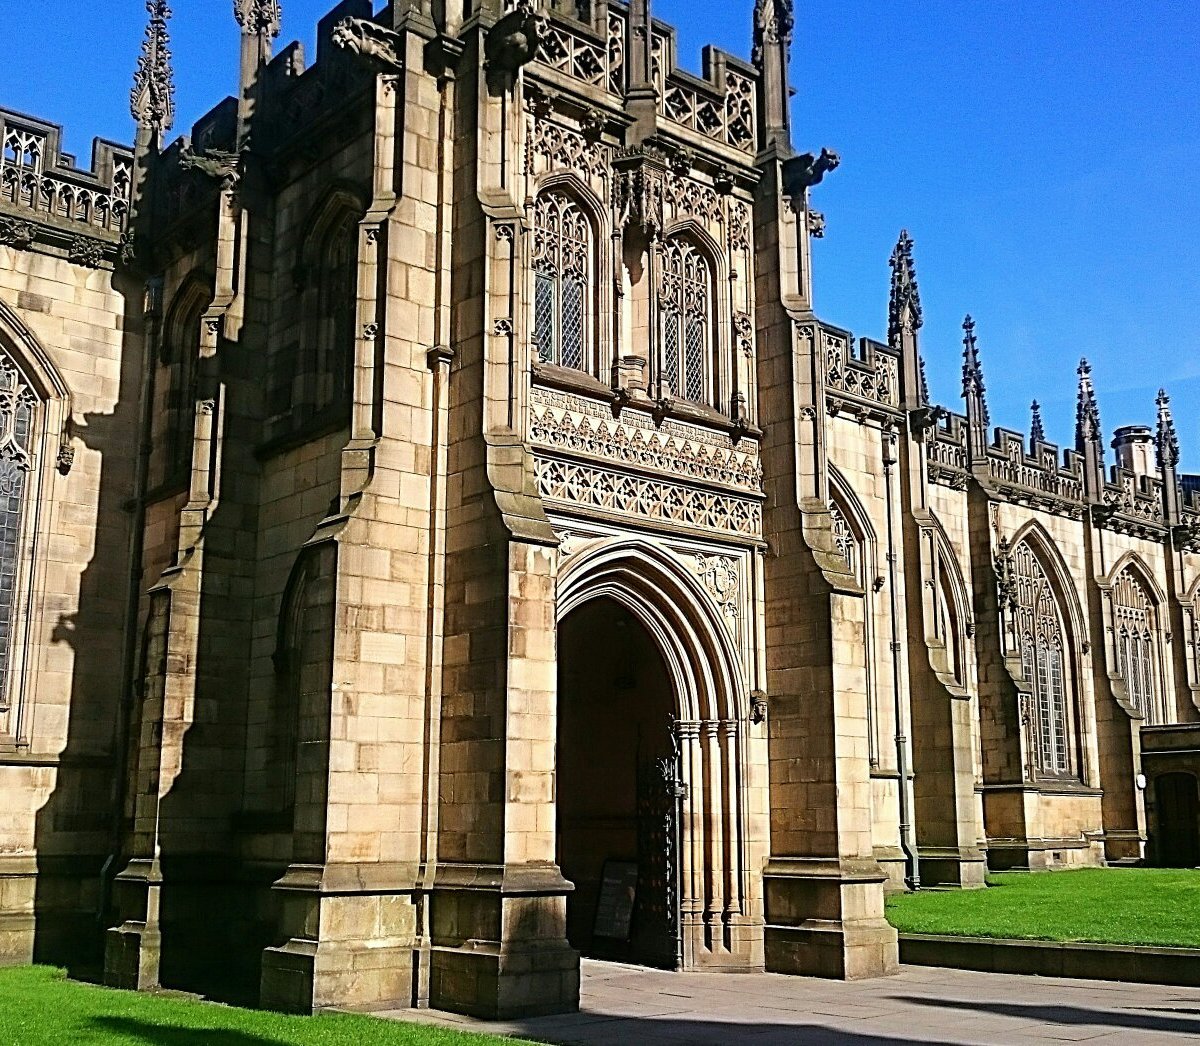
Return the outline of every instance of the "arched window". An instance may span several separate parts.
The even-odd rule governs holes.
[[[862,583],[862,564],[861,541],[855,529],[840,506],[836,501],[830,501],[829,509],[833,525],[833,535],[835,547],[857,580]]]
[[[935,601],[935,620],[936,636],[944,644],[945,670],[959,683],[965,683],[965,675],[961,656],[960,643],[961,630],[957,605],[952,588],[951,578],[945,563],[940,563],[937,581],[934,591]]]
[[[160,479],[166,483],[185,474],[190,470],[193,447],[202,317],[210,297],[199,279],[191,279],[180,288],[170,309],[165,326],[161,355],[167,374],[165,402],[161,402],[161,415],[165,421],[162,442],[164,452],[161,461]]]
[[[344,212],[328,228],[320,253],[312,330],[313,340],[310,358],[315,374],[313,411],[318,414],[330,410],[341,410],[347,408],[351,398],[357,310],[357,274],[358,216]]]
[[[1033,749],[1035,767],[1041,774],[1066,775],[1072,772],[1069,726],[1070,697],[1063,620],[1058,604],[1041,563],[1027,543],[1022,541],[1013,553],[1017,588],[1015,615],[1024,678],[1031,688],[1034,742]]]
[[[1148,723],[1157,723],[1162,719],[1156,680],[1155,636],[1156,632],[1154,607],[1145,588],[1128,567],[1120,575],[1112,588],[1112,601],[1117,649],[1117,668],[1125,681],[1129,698]]]
[[[284,326],[289,332],[277,338],[270,361],[267,395],[268,433],[279,438],[305,426],[344,423],[348,418],[352,397],[358,309],[358,250],[361,204],[350,191],[336,190],[319,206],[299,249],[295,275],[298,309]]]
[[[592,226],[582,209],[567,195],[550,190],[539,197],[535,209],[534,249],[534,334],[539,359],[573,369],[590,370],[592,337],[589,302],[594,301]]]
[[[30,384],[0,343],[0,710],[8,708],[11,698],[12,673],[16,657],[18,604],[23,590],[23,529],[31,495],[35,465],[35,427],[39,402]]]
[[[660,378],[674,395],[693,402],[711,404],[714,398],[711,378],[714,292],[711,265],[702,251],[688,239],[676,235],[665,242],[662,253],[662,274],[660,298],[661,338]]]

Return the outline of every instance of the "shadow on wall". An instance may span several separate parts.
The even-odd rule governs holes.
[[[139,433],[143,289],[139,282],[119,272],[113,276],[113,288],[123,300],[125,317],[115,409],[110,413],[76,414],[72,425],[76,441],[101,459],[96,487],[72,483],[82,504],[95,497],[96,524],[91,558],[79,578],[78,610],[59,617],[50,634],[50,644],[70,646],[73,664],[65,744],[58,762],[54,789],[36,817],[37,878],[34,895],[34,961],[65,966],[74,975],[93,975],[103,963],[103,875],[110,866],[118,824],[123,756],[118,750],[122,717],[128,712],[128,696],[122,692],[125,620],[129,579],[130,537],[135,517],[131,504]],[[34,749],[38,750],[36,694],[33,695]],[[72,506],[55,505],[56,514],[69,519]],[[49,592],[51,607],[59,593]]]

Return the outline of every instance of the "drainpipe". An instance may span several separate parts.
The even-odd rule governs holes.
[[[883,459],[887,521],[887,547],[888,581],[891,624],[891,657],[892,661],[896,756],[899,779],[899,837],[906,864],[906,884],[912,890],[920,890],[919,856],[913,838],[912,812],[909,797],[909,763],[908,740],[905,732],[901,691],[899,612],[897,593],[897,558],[894,534],[894,516],[893,471],[897,461],[897,437],[894,429],[884,428],[883,433]]]

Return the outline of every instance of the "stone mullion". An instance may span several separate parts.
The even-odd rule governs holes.
[[[737,768],[742,762],[743,755],[740,743],[740,721],[725,719],[720,722],[720,743],[722,788],[728,802],[723,814],[727,826],[725,837],[723,888],[724,900],[723,918],[726,924],[738,916],[745,914],[742,883],[746,829],[743,808],[742,784],[738,778]]]
[[[688,790],[684,809],[685,813],[682,836],[688,846],[681,854],[680,882],[685,885],[680,900],[680,919],[686,925],[698,926],[702,918],[704,907],[704,858],[703,795],[704,767],[700,741],[701,723],[694,721],[682,721],[676,726],[681,748],[681,757]],[[696,941],[685,934],[685,949],[693,949]],[[690,966],[694,961],[694,956],[687,955],[686,960]]]
[[[723,776],[719,721],[706,719],[702,724],[705,778],[704,810],[706,829],[706,851],[705,918],[708,946],[712,951],[720,947],[722,919],[724,914],[724,878],[725,874],[724,833],[725,808],[722,792]]]

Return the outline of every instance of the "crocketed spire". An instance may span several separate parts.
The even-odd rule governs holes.
[[[1081,361],[1077,372],[1079,377],[1076,425],[1076,436],[1077,442],[1085,443],[1094,442],[1098,443],[1103,439],[1098,405],[1091,376],[1092,368],[1085,357]]]
[[[165,0],[148,0],[146,5],[149,17],[131,93],[131,113],[138,126],[161,133],[172,128],[174,116],[174,86],[168,25],[171,12]]]
[[[975,332],[975,322],[971,316],[967,314],[962,325],[964,333],[963,376],[963,396],[969,401],[977,399],[980,410],[980,420],[984,429],[990,426],[990,415],[986,401],[986,387],[984,381]]]
[[[1034,400],[1031,405],[1031,440],[1034,444],[1046,442],[1046,438],[1042,414],[1041,407],[1038,401]]]
[[[913,331],[919,330],[923,323],[923,318],[913,256],[913,241],[906,230],[902,230],[889,262],[892,271],[889,307],[889,341],[893,341],[908,324]]]
[[[1157,459],[1159,467],[1163,469],[1174,469],[1178,464],[1180,456],[1179,442],[1170,407],[1170,400],[1165,390],[1160,388],[1156,401],[1158,410],[1156,439]]]

